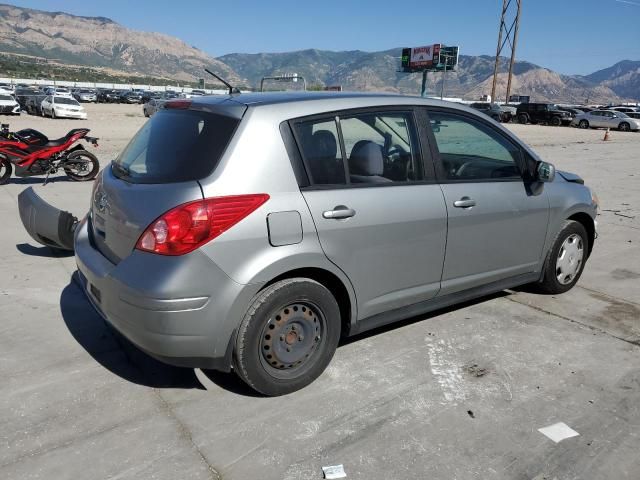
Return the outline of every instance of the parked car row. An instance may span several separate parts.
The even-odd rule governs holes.
[[[598,107],[578,106],[562,106],[551,103],[520,103],[517,107],[487,102],[476,102],[468,105],[499,122],[509,122],[516,119],[520,124],[545,124],[555,126],[574,126],[585,129],[590,128],[611,128],[623,131],[640,131],[640,107],[626,106],[602,106]]]

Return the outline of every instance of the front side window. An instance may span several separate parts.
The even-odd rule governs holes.
[[[518,148],[490,127],[481,122],[459,114],[433,111],[429,113],[430,121],[440,155],[444,175],[446,180],[457,181],[476,181],[522,179],[517,163],[520,153]]]
[[[304,161],[312,185],[381,184],[385,183],[418,181],[423,179],[419,153],[419,146],[412,113],[383,112],[348,115],[313,121],[295,123],[296,136]]]

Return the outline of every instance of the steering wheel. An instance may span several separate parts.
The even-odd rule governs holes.
[[[474,162],[466,162],[462,164],[455,173],[455,176],[458,177],[462,177],[463,174],[469,165],[470,165]]]

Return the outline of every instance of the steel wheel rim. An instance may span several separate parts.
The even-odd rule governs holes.
[[[286,379],[298,375],[309,366],[309,361],[325,342],[327,327],[326,319],[318,306],[306,301],[290,303],[274,312],[263,327],[260,339],[260,360],[263,367],[273,377]]]
[[[565,239],[558,253],[556,264],[556,278],[561,285],[569,285],[580,271],[584,256],[584,244],[582,238],[576,234],[572,234]]]

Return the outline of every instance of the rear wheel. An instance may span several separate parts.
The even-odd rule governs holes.
[[[237,374],[252,388],[265,395],[274,396],[286,394],[300,389],[311,383],[324,371],[334,354],[340,337],[341,324],[339,308],[335,298],[327,288],[314,280],[303,278],[294,278],[280,281],[268,287],[257,295],[245,315],[237,334],[234,363]]]
[[[12,174],[12,164],[8,159],[4,158],[0,158],[0,185],[7,184]]]
[[[561,124],[562,123],[560,118],[558,117],[552,117],[550,121],[550,124],[553,126],[560,126]]]
[[[580,120],[579,125],[578,123],[579,128],[584,129],[588,129],[589,127],[589,123],[588,121],[583,119],[584,120]]]
[[[86,181],[93,180],[99,171],[99,161],[93,154],[84,150],[78,150],[68,155],[63,167],[65,172],[68,177],[75,181]]]
[[[621,131],[630,131],[630,124],[626,122],[622,122],[621,124],[620,122],[618,129]]]
[[[543,279],[538,288],[545,293],[552,294],[564,293],[573,287],[581,276],[588,255],[589,241],[586,230],[581,223],[575,221],[567,220],[555,239],[545,261]]]
[[[528,121],[528,116],[525,114],[519,114],[517,118],[518,118],[518,122],[521,124],[526,124]]]

